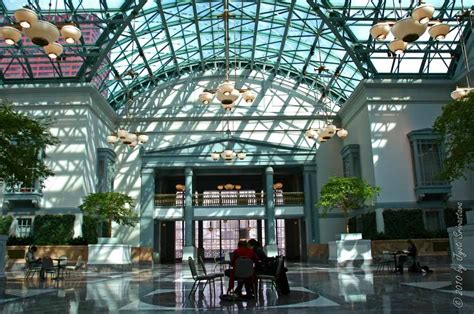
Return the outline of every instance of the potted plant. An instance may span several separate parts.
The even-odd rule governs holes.
[[[111,225],[113,221],[120,225],[134,227],[138,220],[138,215],[133,211],[134,203],[132,198],[125,194],[114,192],[100,192],[93,193],[84,198],[84,202],[80,207],[84,215],[98,218],[100,222],[98,225],[98,234],[102,236],[102,225],[105,223],[108,227],[105,234],[106,238],[98,238],[98,244],[88,244],[88,266],[97,267],[97,271],[101,266],[110,267],[118,267],[122,269],[131,269],[131,245],[119,243],[117,239],[111,239]]]
[[[97,235],[111,238],[111,226],[113,221],[120,225],[135,227],[138,220],[137,214],[133,212],[134,203],[133,199],[129,196],[125,194],[116,192],[99,192],[90,194],[84,198],[83,204],[79,206],[84,215],[91,216],[99,219],[101,223],[98,224],[99,231]],[[103,223],[107,224],[106,232],[103,234],[102,230]]]
[[[9,231],[13,220],[13,216],[0,216],[0,295],[4,295],[6,276],[4,271],[8,257],[7,252],[7,245],[6,247]],[[2,192],[0,189],[0,193]]]
[[[335,208],[339,208],[344,214],[347,219],[351,211],[362,208],[368,200],[372,200],[379,193],[380,188],[371,185],[359,178],[353,177],[330,177],[328,182],[323,187],[320,194],[320,200],[316,205],[318,208],[323,207],[323,216],[327,214],[327,212]],[[346,232],[348,232],[348,223],[346,226]]]

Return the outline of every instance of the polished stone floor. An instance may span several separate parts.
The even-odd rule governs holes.
[[[226,302],[220,300],[220,283],[216,282],[216,293],[211,293],[209,287],[197,291],[191,298],[187,297],[193,283],[189,268],[178,265],[159,265],[153,268],[138,269],[125,273],[102,273],[84,272],[58,282],[51,280],[41,282],[36,279],[24,280],[22,272],[12,272],[8,273],[5,295],[0,297],[0,312],[5,313],[104,313],[120,312],[129,313],[155,311],[171,312],[180,311],[210,311],[215,312],[238,311],[247,311],[273,313],[319,313],[474,313],[474,292],[463,291],[463,296],[456,295],[450,285],[448,269],[437,269],[432,273],[423,275],[406,273],[401,275],[357,269],[352,270],[329,268],[325,265],[289,264],[287,274],[291,289],[291,294],[278,297],[276,292],[264,286],[258,299]],[[214,265],[208,264],[208,271],[213,269]],[[224,292],[228,282],[224,282]],[[453,303],[457,303],[458,309]]]

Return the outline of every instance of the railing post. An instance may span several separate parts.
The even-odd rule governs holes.
[[[185,231],[183,253],[183,261],[187,261],[188,257],[196,258],[196,252],[195,248],[193,244],[193,198],[193,172],[192,168],[187,167],[185,170],[185,181],[184,204],[184,223]]]
[[[278,255],[278,251],[276,243],[275,215],[275,204],[274,200],[273,179],[273,174],[274,172],[272,167],[267,167],[265,171],[266,184],[265,186],[266,196],[265,207],[265,223],[266,243],[265,248],[266,252],[269,257]]]
[[[304,206],[306,237],[306,241],[307,245],[320,242],[319,229],[319,209],[315,208],[315,203],[317,202],[316,171],[316,165],[305,165],[303,173],[304,177]]]

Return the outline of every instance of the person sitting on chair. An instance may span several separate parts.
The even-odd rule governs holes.
[[[231,262],[232,270],[230,274],[230,278],[228,292],[232,290],[234,285],[235,266],[237,258],[244,257],[249,258],[256,263],[258,261],[258,257],[255,252],[248,244],[246,240],[240,240],[238,243],[238,247],[233,253]],[[238,281],[238,285],[234,292],[236,295],[241,296],[242,290],[245,282],[245,289],[248,297],[252,296],[253,292],[252,286],[252,282],[245,281]]]
[[[33,245],[29,247],[25,257],[27,263],[28,263],[32,266],[41,266],[42,264],[41,258],[37,258],[35,255],[37,248],[35,245]]]
[[[265,271],[265,264],[268,258],[261,245],[258,241],[254,239],[250,239],[248,242],[249,246],[253,249],[256,254],[258,258],[258,260],[255,265],[255,269],[257,273],[264,273]]]
[[[42,265],[42,259],[35,256],[36,250],[37,252],[37,247],[34,245],[33,245],[29,247],[25,257],[25,259],[29,267],[41,267]],[[44,273],[43,269],[41,269],[40,274],[40,278],[43,279],[44,277]]]
[[[409,245],[406,251],[402,251],[407,254],[399,257],[398,270],[398,272],[403,273],[403,265],[405,261],[410,260],[412,261],[412,266],[408,267],[410,271],[414,271],[416,270],[417,262],[417,248],[414,243],[410,238],[407,242]]]

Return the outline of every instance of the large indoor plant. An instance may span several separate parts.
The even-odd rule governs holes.
[[[316,205],[317,208],[323,208],[323,215],[335,208],[339,208],[344,214],[347,219],[351,211],[362,208],[369,200],[373,200],[375,196],[379,193],[380,189],[379,187],[372,186],[361,179],[354,177],[330,177],[328,181],[321,190],[319,202]]]
[[[434,130],[443,136],[446,152],[446,157],[443,164],[442,177],[447,180],[452,181],[461,177],[466,177],[470,170],[474,170],[474,164],[473,162],[474,156],[474,91],[459,100],[452,100],[442,108],[442,114],[436,120],[434,124]]]
[[[0,98],[0,176],[4,181],[9,189],[20,189],[20,185],[24,188],[32,188],[37,180],[42,180],[47,177],[55,174],[50,169],[44,162],[46,156],[45,151],[48,146],[59,143],[58,139],[49,132],[52,122],[49,117],[41,118],[31,118],[25,114],[14,110],[9,103],[5,103]]]
[[[104,235],[102,232],[102,223],[99,224],[99,230],[98,234],[111,238],[111,227],[112,221],[120,225],[130,226],[134,227],[138,220],[137,214],[133,211],[134,203],[133,199],[129,196],[125,194],[116,192],[99,192],[90,194],[84,198],[83,204],[79,206],[79,207],[85,215],[97,218],[102,222],[105,222],[108,226]]]

